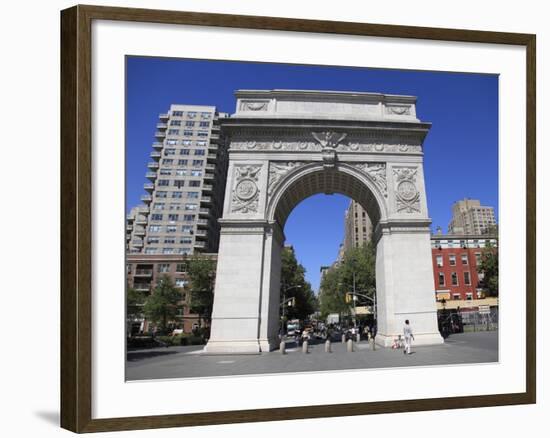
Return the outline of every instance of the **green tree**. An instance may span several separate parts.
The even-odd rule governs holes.
[[[324,276],[320,286],[320,309],[322,317],[326,318],[329,313],[336,313],[343,315],[349,314],[353,303],[346,303],[345,296],[347,292],[355,292],[373,298],[376,291],[376,279],[375,274],[376,252],[375,247],[371,242],[366,245],[350,249],[345,253],[342,261],[337,265],[331,268]],[[372,304],[369,301],[367,305]]]
[[[214,289],[214,284],[216,272],[216,261],[210,258],[202,257],[198,255],[189,257],[186,261],[186,270],[189,282],[188,287],[190,294],[190,311],[199,315],[199,327],[202,319],[210,326],[213,303]]]
[[[159,326],[161,333],[166,333],[169,322],[174,320],[177,313],[178,306],[182,299],[182,292],[174,285],[169,277],[165,275],[158,282],[151,295],[146,299],[143,307],[143,311],[147,319]]]
[[[317,310],[318,306],[316,297],[311,287],[311,284],[305,280],[305,268],[297,261],[293,247],[284,247],[281,256],[281,298],[294,298],[294,305],[285,308],[285,316],[289,319],[306,319]]]
[[[143,306],[146,299],[146,295],[142,292],[128,286],[127,284],[126,293],[126,308],[127,328],[127,332],[130,333],[131,331],[132,324],[134,321],[142,319],[144,315],[143,310]]]
[[[482,274],[482,280],[480,280],[479,285],[483,290],[486,296],[498,297],[499,286],[498,281],[499,272],[498,255],[498,249],[491,244],[489,242],[483,250],[481,257],[481,261],[477,267],[478,273]]]

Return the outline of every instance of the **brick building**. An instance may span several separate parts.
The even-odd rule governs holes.
[[[178,328],[182,328],[185,333],[190,333],[194,328],[199,326],[199,322],[198,315],[191,313],[189,309],[190,297],[186,287],[188,283],[184,262],[188,256],[176,255],[159,255],[137,254],[127,254],[126,262],[127,268],[127,285],[147,295],[151,293],[157,285],[159,280],[165,275],[169,277],[177,288],[181,288],[182,296],[181,306],[176,317],[175,326]],[[147,332],[151,327],[147,320],[137,320],[132,322],[132,332]],[[217,260],[217,254],[201,254],[201,257]]]
[[[497,248],[497,237],[484,235],[435,234],[431,238],[435,293],[439,308],[453,308],[476,307],[482,304],[496,305],[496,299],[488,299],[481,304],[479,300],[485,300],[482,289],[478,286],[483,274],[478,273],[478,266],[481,260],[483,249],[489,244]]]

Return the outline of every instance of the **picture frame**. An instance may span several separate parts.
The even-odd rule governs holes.
[[[536,403],[536,160],[535,147],[536,125],[536,35],[525,34],[373,24],[203,13],[86,6],[79,5],[61,12],[61,426],[75,433],[252,422],[449,409],[527,404]],[[279,31],[326,35],[352,35],[358,37],[372,37],[521,46],[526,50],[525,74],[526,78],[525,101],[526,114],[525,139],[526,158],[525,311],[525,392],[468,396],[409,399],[239,410],[105,418],[94,418],[92,414],[93,398],[93,319],[92,271],[93,223],[92,212],[94,160],[92,154],[93,125],[92,72],[93,68],[92,23],[100,20],[123,22]]]

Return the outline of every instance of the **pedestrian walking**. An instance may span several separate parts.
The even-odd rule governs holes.
[[[403,331],[405,342],[404,354],[411,354],[411,340],[414,340],[414,336],[408,319],[407,319],[403,328]]]

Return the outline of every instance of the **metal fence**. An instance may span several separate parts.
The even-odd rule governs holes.
[[[463,331],[466,332],[493,331],[498,330],[499,320],[499,316],[498,307],[492,307],[483,312],[478,310],[472,311],[461,311],[460,316],[462,321]]]

